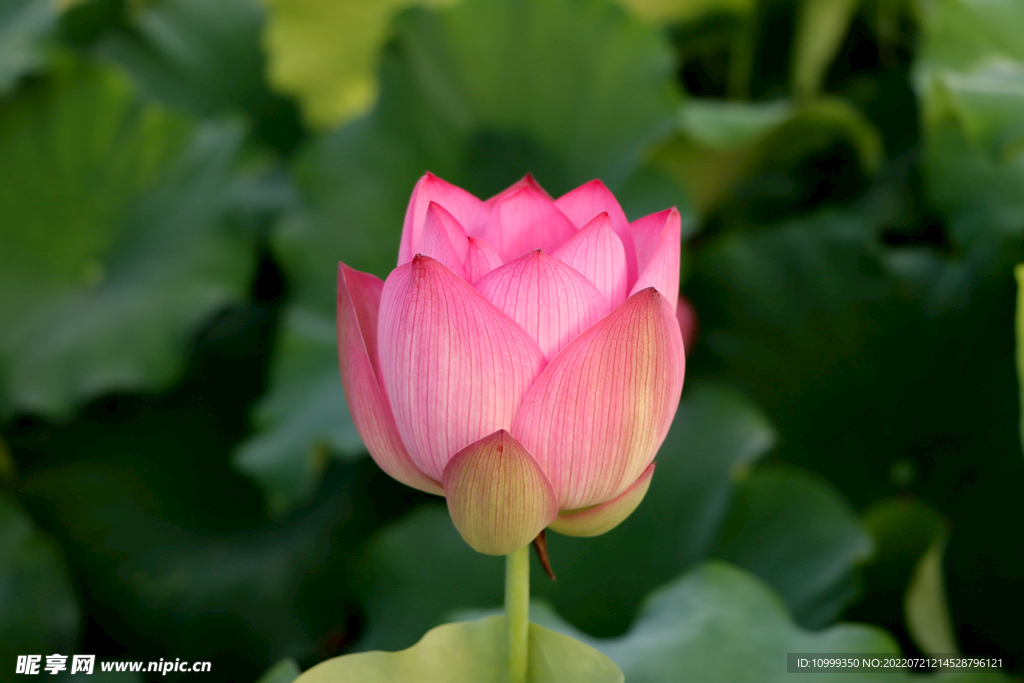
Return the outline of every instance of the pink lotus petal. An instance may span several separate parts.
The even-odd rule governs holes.
[[[636,248],[637,253],[638,273],[645,269],[654,253],[664,231],[664,227],[673,208],[650,214],[630,223],[630,229]]]
[[[653,216],[662,217],[660,233],[651,253],[631,290],[630,295],[652,286],[660,292],[674,309],[677,304],[679,292],[681,244],[681,223],[680,214],[673,208]],[[647,251],[652,240],[651,235],[656,232],[657,219],[640,225],[638,231],[644,236],[644,250]]]
[[[574,235],[576,230],[571,221],[558,210],[549,196],[533,182],[521,182],[515,191],[502,193],[492,207],[491,219],[482,236],[506,262],[518,257],[527,252],[539,248],[550,254]]]
[[[513,423],[512,434],[528,449],[551,480],[562,509],[573,509],[603,503],[614,498],[636,480],[653,459],[668,430],[680,399],[685,367],[684,350],[675,311],[655,289],[649,288],[632,296],[603,319],[572,341],[549,363],[528,392]]]
[[[552,256],[578,271],[597,287],[606,301],[606,312],[611,310],[625,300],[627,289],[627,271],[625,253],[621,241],[611,228],[611,222],[607,213],[602,212],[579,231],[574,237],[564,244]]]
[[[469,242],[461,226],[444,208],[434,202],[430,202],[425,219],[423,234],[418,253],[433,258],[449,268],[463,279],[468,279],[463,264],[469,248]]]
[[[517,193],[526,187],[528,187],[551,199],[550,195],[543,188],[533,177],[529,172],[523,178],[499,193],[487,199],[485,203],[488,209],[492,210],[496,205],[507,197]]]
[[[577,271],[536,249],[484,276],[474,286],[477,291],[511,318],[537,342],[545,356],[550,359],[568,342],[603,316],[606,312],[604,299],[595,286]]]
[[[656,464],[652,462],[629,488],[611,500],[596,506],[577,511],[562,512],[549,526],[550,529],[564,535],[583,537],[597,536],[610,531],[632,514],[642,501],[649,487]]]
[[[468,276],[467,281],[474,284],[482,277],[496,268],[502,265],[502,260],[497,254],[484,240],[474,237],[469,237],[468,241],[469,245],[465,263],[465,268]]]
[[[577,228],[582,228],[601,213],[607,213],[611,221],[612,229],[622,242],[627,266],[627,282],[633,283],[639,271],[628,221],[615,197],[601,181],[595,179],[570,191],[555,201],[556,206],[570,219]]]
[[[460,451],[450,460],[443,473],[443,484],[449,510],[454,524],[468,544],[476,551],[492,555],[508,555],[530,543],[558,515],[558,506],[551,484],[530,453],[505,430],[499,430],[469,445]]]
[[[338,281],[337,326],[341,379],[354,424],[372,457],[388,475],[407,485],[429,493],[443,495],[441,485],[420,471],[411,460],[399,435],[392,412],[378,382],[379,370],[376,351],[378,312],[383,283],[372,275],[354,270],[339,263]]]
[[[398,266],[410,261],[420,248],[423,228],[429,203],[433,201],[445,208],[460,224],[468,234],[479,234],[489,219],[489,211],[483,202],[465,190],[449,183],[428,172],[417,183],[413,191],[404,220],[403,231],[399,248]]]
[[[440,480],[447,462],[457,451],[495,430],[509,427],[524,394],[546,362],[538,346],[518,325],[476,292],[470,285],[430,257],[418,256],[392,272],[383,287],[379,320],[379,347],[382,384],[388,394],[398,430],[414,463],[426,474]]]

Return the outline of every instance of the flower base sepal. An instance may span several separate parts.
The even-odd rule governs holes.
[[[508,555],[528,545],[558,515],[558,501],[547,477],[527,450],[505,430],[499,430],[461,449],[447,464],[442,479],[449,510],[454,524],[466,542],[477,552],[493,555]]]

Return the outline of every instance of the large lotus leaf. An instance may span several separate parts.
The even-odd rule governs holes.
[[[782,589],[788,603],[812,617],[825,611],[831,616],[850,598],[834,588],[862,557],[865,539],[849,509],[825,486],[800,474],[794,479],[781,474],[748,475],[763,486],[749,486],[730,510],[732,480],[762,454],[772,442],[773,433],[754,408],[734,392],[712,387],[700,387],[685,396],[678,418],[658,458],[658,466],[646,498],[634,514],[619,527],[600,537],[580,539],[548,533],[548,547],[557,582],[546,580],[535,562],[533,594],[550,600],[571,622],[591,633],[610,636],[625,630],[646,593],[719,548],[732,553]],[[443,506],[426,509],[386,529],[374,541],[357,575],[369,615],[361,649],[393,649],[408,646],[427,628],[453,610],[494,605],[501,598],[501,560],[473,552],[455,531]],[[807,549],[781,557],[763,544],[746,553],[729,544],[741,533],[778,540],[791,550],[805,544]],[[777,512],[740,529],[739,520],[753,508]],[[798,515],[779,518],[779,494],[786,493]],[[836,537],[822,542],[822,528],[805,516],[826,519]]]
[[[22,76],[40,70],[47,62],[48,42],[57,24],[58,4],[53,0],[4,0],[0,5],[0,97],[9,94]]]
[[[29,517],[6,495],[0,497],[0,665],[8,675],[14,671],[17,655],[69,652],[74,648],[79,621],[79,607],[68,577],[60,552],[52,541],[41,534]]]
[[[6,247],[0,252],[0,411],[22,410],[64,416],[81,400],[113,389],[149,389],[167,384],[180,370],[198,326],[219,309],[243,298],[254,258],[249,238],[239,226],[226,220],[239,184],[246,181],[236,171],[242,132],[236,126],[210,125],[197,128],[156,106],[139,103],[124,78],[111,70],[66,64],[0,110],[0,239]]]
[[[674,90],[670,51],[663,35],[597,0],[574,2],[567,0],[467,0],[442,12],[407,12],[382,62],[382,97],[371,114],[311,143],[296,162],[295,174],[306,206],[284,218],[274,237],[274,248],[293,285],[291,311],[286,314],[281,348],[275,359],[270,392],[257,412],[263,432],[241,450],[240,464],[270,492],[274,508],[280,510],[316,489],[317,453],[323,445],[336,453],[363,454],[355,445],[338,377],[334,328],[337,261],[385,277],[394,265],[405,208],[415,182],[427,169],[484,197],[499,191],[530,170],[555,195],[598,176],[614,189],[627,184],[641,207],[649,207],[652,181],[668,185],[654,170],[638,171],[643,147],[668,128],[678,97]],[[675,202],[682,205],[685,200],[677,188]]]
[[[285,513],[297,502],[313,495],[333,452],[347,460],[363,457],[364,448],[345,405],[345,399],[337,367],[337,338],[334,323],[297,305],[287,309],[277,349],[279,359],[273,369],[273,391],[259,404],[255,417],[256,427],[264,430],[241,445],[234,460],[239,469],[259,481],[265,491],[268,510],[275,516]]]
[[[655,162],[678,180],[692,198],[698,212],[706,214],[717,207],[733,194],[752,194],[752,190],[739,187],[743,181],[770,174],[774,177],[789,173],[811,153],[824,149],[837,140],[847,140],[856,151],[864,168],[873,171],[877,169],[881,160],[882,149],[880,135],[861,113],[842,100],[826,98],[798,106],[784,100],[754,103],[710,100],[690,100],[681,109],[677,118],[677,135],[657,149]]]
[[[98,47],[101,54],[115,61],[131,74],[145,95],[204,116],[238,110],[251,110],[260,107],[269,96],[263,83],[264,60],[260,48],[260,32],[263,26],[265,10],[258,0],[221,0],[213,3],[200,0],[156,0],[135,5],[127,27],[109,32],[102,38]]]
[[[301,673],[297,663],[294,659],[289,657],[279,661],[269,669],[258,679],[257,683],[292,683]]]
[[[1024,70],[1024,49],[1018,37],[1024,29],[1024,6],[1013,0],[983,2],[976,0],[946,0],[921,4],[922,44],[915,63],[915,84],[921,103],[925,144],[925,165],[931,198],[950,216],[957,237],[968,242],[989,231],[1017,234],[1024,230]]]
[[[315,666],[297,679],[302,683],[431,683],[442,680],[448,683],[473,683],[503,680],[506,675],[505,621],[503,616],[492,616],[476,621],[466,621],[442,625],[429,631],[414,646],[399,652],[366,652],[334,658]],[[565,635],[531,623],[529,629],[529,660],[527,678],[532,683],[623,683],[623,674],[608,657],[579,641]]]
[[[571,636],[607,654],[623,670],[627,681],[639,683],[732,682],[786,681],[793,675],[786,673],[787,653],[898,653],[898,648],[890,636],[879,628],[854,624],[840,624],[815,632],[805,631],[792,621],[782,600],[764,583],[741,569],[720,561],[705,562],[657,589],[646,598],[631,628],[619,638],[593,639],[571,626],[552,610],[534,608],[532,618],[545,626]],[[892,680],[892,675],[838,674],[801,674],[801,680],[858,681]]]
[[[224,450],[204,449],[190,443],[181,426],[156,419],[136,427],[117,426],[114,436],[100,432],[78,452],[75,460],[26,474],[23,488],[25,503],[62,544],[87,596],[95,626],[126,647],[137,660],[175,657],[186,651],[191,659],[206,660],[240,680],[252,679],[281,656],[304,658],[317,654],[327,633],[343,634],[346,626],[346,592],[337,579],[346,549],[353,544],[346,523],[351,520],[355,486],[350,476],[332,479],[332,493],[300,513],[273,525],[261,522],[258,492],[223,463]],[[201,421],[195,414],[181,423]]]
[[[745,572],[723,562],[712,561],[701,565],[649,595],[630,630],[620,638],[605,640],[586,638],[549,612],[544,624],[580,639],[606,654],[622,668],[627,680],[639,683],[731,682],[752,682],[790,681],[786,668],[787,653],[900,653],[895,641],[884,630],[868,625],[842,623],[819,631],[805,631],[791,620],[782,601],[769,587]],[[822,681],[873,681],[916,680],[905,672],[801,674],[801,679]],[[924,677],[919,679],[965,683],[972,681],[1006,681],[1010,678],[991,672],[967,672]]]
[[[1019,454],[1019,414],[1013,366],[1012,314],[1014,294],[1011,265],[1022,256],[1019,245],[978,242],[964,253],[950,257],[919,249],[886,250],[878,240],[881,224],[859,209],[784,224],[752,233],[725,233],[709,241],[697,255],[687,290],[700,313],[705,337],[691,365],[743,386],[780,429],[779,459],[821,473],[859,507],[907,488],[927,499],[954,523],[946,560],[950,599],[965,651],[1014,652],[1020,642],[1021,625],[994,606],[1022,589],[1009,578],[1024,571],[1023,558],[1010,547],[1019,547],[1020,531],[991,524],[1024,504],[1024,465]]]
[[[587,644],[606,654],[622,668],[627,680],[643,683],[684,683],[688,681],[756,682],[789,681],[792,675],[787,672],[787,654],[794,653],[897,655],[900,650],[890,634],[874,626],[842,622],[824,630],[806,631],[792,621],[778,595],[757,578],[725,562],[709,560],[656,590],[647,598],[630,630],[618,638],[596,639],[578,631],[545,602],[535,600],[531,606],[531,620]],[[1008,683],[1011,679],[1001,673],[978,669],[925,676],[911,676],[905,671],[887,670],[875,672],[802,673],[800,680],[869,683],[889,681],[952,683]],[[466,612],[455,618],[477,618],[483,614]]]
[[[382,49],[391,32],[393,17],[402,10],[416,5],[439,6],[454,4],[457,0],[351,0],[339,3],[328,0],[270,0],[270,21],[265,32],[265,44],[270,57],[269,78],[276,88],[300,99],[307,121],[320,128],[339,125],[370,108],[378,96],[377,70]]]
[[[807,628],[818,628],[832,622],[856,595],[858,586],[854,570],[872,556],[873,548],[872,538],[863,527],[850,505],[825,482],[790,468],[775,466],[752,470],[737,483],[734,501],[711,555],[747,569],[769,584],[783,597],[797,621]]]

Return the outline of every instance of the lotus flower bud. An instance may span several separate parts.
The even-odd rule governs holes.
[[[685,360],[679,310],[680,214],[672,208],[629,223],[614,196],[596,179],[554,200],[529,176],[485,201],[428,173],[416,185],[406,214],[397,263],[385,282],[339,263],[338,332],[341,376],[353,420],[371,456],[389,476],[417,489],[445,496],[456,528],[476,551],[506,555],[524,546],[546,527],[568,535],[587,536],[605,533],[631,514],[645,495],[654,470],[653,461],[677,410],[683,383]]]

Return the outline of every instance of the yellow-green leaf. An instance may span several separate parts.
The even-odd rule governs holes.
[[[264,36],[264,43],[269,56],[269,79],[274,87],[299,99],[308,123],[318,127],[328,127],[339,124],[368,110],[376,100],[378,90],[377,69],[380,50],[388,38],[392,19],[398,12],[414,5],[441,6],[453,4],[459,0],[269,0],[270,16]]]
[[[793,89],[798,96],[807,97],[817,93],[828,68],[842,44],[859,0],[804,0],[800,5],[793,50]]]
[[[918,561],[907,589],[904,602],[904,608],[908,631],[918,646],[925,654],[951,654],[959,652],[947,603],[942,565],[942,560],[946,543],[945,532],[940,532],[933,541],[927,552]]]
[[[505,680],[505,628],[503,615],[474,621],[446,624],[430,630],[416,645],[398,652],[367,652],[333,658],[314,667],[297,679],[298,683],[429,683],[437,681],[448,683],[478,683]],[[623,674],[608,657],[578,640],[531,623],[529,635],[530,659],[527,679],[532,683],[623,683]]]

